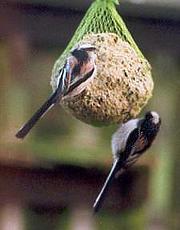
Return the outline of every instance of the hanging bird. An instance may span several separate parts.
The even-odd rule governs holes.
[[[16,138],[24,138],[29,132],[39,119],[50,109],[56,104],[60,102],[62,98],[69,95],[73,96],[78,93],[82,92],[86,86],[86,83],[93,79],[96,71],[96,67],[95,62],[96,56],[95,52],[96,48],[89,44],[84,44],[79,46],[71,51],[71,55],[67,58],[64,65],[62,69],[60,69],[56,78],[57,80],[56,90],[52,94],[27,122],[20,129],[16,134]]]
[[[114,178],[117,178],[123,171],[127,169],[136,162],[143,153],[150,147],[156,136],[160,128],[161,122],[160,116],[156,112],[150,111],[145,114],[144,118],[137,119],[133,119],[121,125],[116,132],[112,135],[112,150],[114,161],[110,172],[93,206],[95,214],[100,208],[110,186]]]

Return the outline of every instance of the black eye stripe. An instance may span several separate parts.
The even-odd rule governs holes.
[[[82,50],[89,51],[95,51],[97,49],[94,47],[90,47],[88,48],[82,48]]]

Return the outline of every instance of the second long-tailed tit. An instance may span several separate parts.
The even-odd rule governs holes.
[[[94,212],[98,212],[100,208],[110,186],[114,178],[118,177],[121,173],[135,163],[144,152],[150,147],[156,136],[160,128],[161,122],[160,116],[155,112],[152,111],[145,114],[144,118],[137,119],[133,119],[121,125],[116,132],[112,135],[112,150],[114,161],[110,172],[93,206]]]
[[[57,80],[57,84],[56,89],[53,93],[26,123],[22,127],[16,134],[16,138],[24,138],[28,134],[31,129],[42,116],[51,108],[57,103],[60,102],[63,97],[70,95],[74,95],[83,91],[87,84],[85,83],[90,81],[94,76],[96,71],[95,58],[96,60],[95,47],[89,44],[84,44],[80,45],[71,51],[71,55],[67,58],[63,67],[59,71],[56,78]]]

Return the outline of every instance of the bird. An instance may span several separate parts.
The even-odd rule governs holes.
[[[54,105],[58,103],[64,98],[70,95],[74,96],[82,92],[90,81],[94,78],[96,71],[96,63],[95,65],[96,57],[96,49],[94,45],[88,44],[79,44],[72,49],[69,56],[66,60],[64,65],[58,72],[56,78],[56,82],[55,91],[51,95],[34,114],[18,131],[15,136],[18,138],[22,139],[26,136],[36,123],[39,119],[43,117],[47,111],[51,109]]]
[[[97,213],[101,207],[107,193],[114,179],[118,177],[138,160],[145,151],[149,148],[156,137],[159,131],[161,124],[161,119],[158,113],[154,111],[148,111],[143,118],[132,119],[121,125],[117,130],[112,136],[111,144],[113,157],[113,162],[112,167],[102,188],[94,203],[93,208],[93,213]]]

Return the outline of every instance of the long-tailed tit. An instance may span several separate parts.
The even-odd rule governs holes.
[[[35,113],[22,127],[16,134],[16,138],[24,138],[28,134],[31,129],[36,123],[44,114],[64,97],[70,95],[74,95],[81,92],[86,86],[86,82],[89,82],[93,77],[95,75],[96,69],[95,61],[96,57],[95,51],[95,47],[89,44],[83,44],[76,48],[71,51],[71,55],[67,58],[63,68],[59,70],[57,77],[57,84],[56,89],[53,93]]]
[[[93,206],[94,212],[98,212],[100,208],[110,186],[114,178],[118,177],[121,173],[135,163],[142,154],[150,147],[158,132],[161,124],[161,120],[159,115],[155,112],[152,111],[145,114],[144,118],[138,119],[133,119],[121,125],[116,132],[112,135],[112,150],[114,161],[110,172]]]

